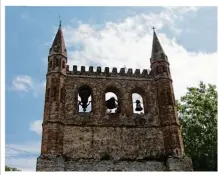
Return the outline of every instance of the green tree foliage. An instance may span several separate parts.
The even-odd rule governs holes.
[[[188,88],[188,92],[185,96],[181,97],[180,102],[178,102],[179,116],[180,121],[182,128],[182,132],[184,145],[185,149],[185,153],[192,158],[193,163],[193,167],[195,171],[217,171],[217,93],[215,85],[208,84],[207,86],[201,81],[199,87],[192,87]]]
[[[22,171],[18,169],[17,168],[13,168],[6,166],[5,167],[5,171]]]

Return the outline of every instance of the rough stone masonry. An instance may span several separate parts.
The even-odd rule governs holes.
[[[150,71],[145,69],[141,72],[137,68],[134,73],[131,68],[126,71],[123,67],[119,72],[114,67],[111,72],[108,67],[102,68],[98,66],[95,71],[91,65],[88,69],[83,66],[79,71],[75,65],[71,71],[67,63],[67,52],[64,41],[62,30],[60,25],[51,48],[49,49],[46,89],[45,97],[41,154],[37,159],[37,171],[192,171],[192,163],[190,159],[185,156],[176,108],[172,81],[168,59],[164,52],[155,32],[153,34],[152,54],[150,59],[151,67]],[[117,109],[115,113],[106,112],[105,99],[106,92],[113,92],[117,97]],[[144,109],[144,113],[134,113],[132,97],[133,92],[141,95],[143,102],[141,105]],[[86,108],[90,104],[91,111],[86,113]],[[84,111],[80,113],[79,104],[83,107]],[[86,100],[91,96],[91,103]],[[81,99],[77,98],[79,93]],[[111,102],[109,106],[113,106]]]

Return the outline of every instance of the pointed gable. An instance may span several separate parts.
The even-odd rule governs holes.
[[[155,32],[154,30],[153,37],[152,51],[151,56],[151,62],[152,62],[156,60],[163,60],[168,61],[166,54],[165,54],[163,49]]]
[[[50,49],[49,55],[56,54],[61,54],[66,57],[67,57],[67,51],[65,45],[63,34],[61,26],[61,24],[60,24],[57,32],[55,37],[51,48]]]

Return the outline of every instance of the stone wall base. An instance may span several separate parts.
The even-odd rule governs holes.
[[[152,161],[120,161],[104,160],[100,161],[88,160],[81,160],[79,161],[67,161],[65,165],[66,171],[165,171],[166,167],[165,168],[164,162]]]
[[[178,158],[175,157],[175,158],[172,157],[168,158],[166,164],[168,172],[169,171],[193,171],[192,160],[188,157],[184,156],[186,157]]]
[[[103,160],[91,160],[93,159],[87,160],[82,159],[80,160],[71,160],[65,161],[63,157],[61,156],[43,156],[41,155],[37,160],[37,171],[193,171],[192,167],[192,163],[190,159],[188,157],[178,158],[169,158],[165,161],[150,160],[130,161],[125,161]]]
[[[65,171],[64,166],[65,168],[65,163],[64,163],[65,161],[63,157],[61,156],[42,155],[37,158],[37,162],[36,171]]]

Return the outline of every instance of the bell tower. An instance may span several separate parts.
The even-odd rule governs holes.
[[[41,153],[37,160],[37,171],[181,171],[192,170],[190,159],[183,157],[184,153],[179,124],[176,111],[173,87],[168,58],[164,52],[162,47],[155,32],[153,34],[153,39],[152,52],[150,60],[151,64],[151,71],[137,69],[134,71],[130,68],[126,71],[122,67],[119,72],[115,66],[110,72],[109,67],[93,69],[93,65],[88,67],[82,66],[79,70],[75,64],[70,71],[67,62],[67,54],[62,29],[60,24],[52,45],[49,51],[48,60],[48,68],[46,76],[46,87],[44,111]],[[141,98],[134,99],[134,94],[138,94]],[[106,97],[109,92],[116,96]]]

